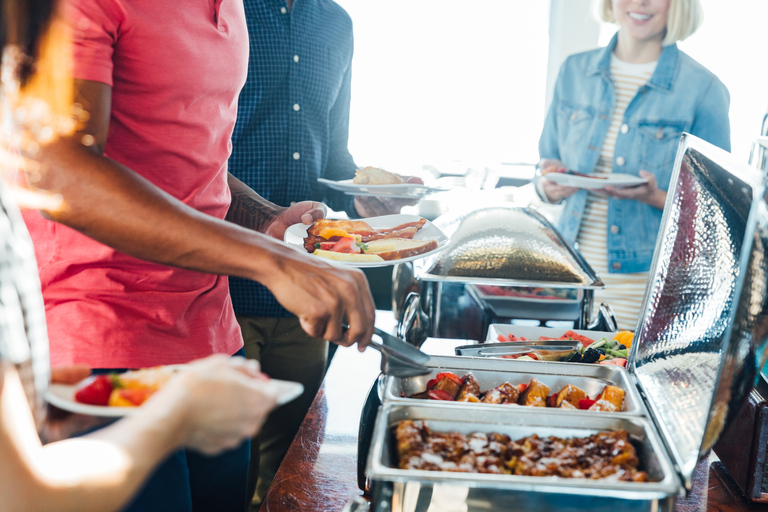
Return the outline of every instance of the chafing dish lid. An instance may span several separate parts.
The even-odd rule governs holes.
[[[451,243],[445,250],[434,256],[415,263],[415,277],[425,281],[452,281],[479,284],[584,288],[603,288],[603,283],[581,255],[572,248],[542,214],[533,209],[517,207],[492,207],[474,210],[452,210],[433,222],[451,238]]]
[[[751,388],[758,363],[753,345],[765,341],[768,324],[766,316],[768,216],[763,198],[765,184],[759,172],[735,160],[732,155],[685,133],[679,145],[643,305],[630,356],[630,368],[645,396],[652,416],[688,489],[698,460],[710,449]]]

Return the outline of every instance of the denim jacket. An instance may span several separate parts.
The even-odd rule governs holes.
[[[628,105],[615,147],[613,171],[637,176],[642,169],[654,173],[659,189],[668,190],[678,144],[683,132],[690,133],[730,152],[729,94],[723,83],[713,74],[680,50],[674,44],[663,48],[655,70],[647,84],[641,87]],[[609,128],[614,104],[614,88],[610,73],[611,56],[617,41],[616,34],[607,47],[572,55],[562,65],[556,84],[553,100],[546,118],[539,144],[540,158],[560,159],[569,170],[590,174],[595,169],[604,139]],[[609,198],[608,205],[607,253],[609,272],[631,273],[649,270],[661,221],[662,211],[638,201]],[[575,242],[586,206],[588,191],[581,190],[566,200],[558,225],[560,232],[571,244]]]

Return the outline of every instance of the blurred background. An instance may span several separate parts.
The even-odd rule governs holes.
[[[465,175],[468,169],[486,169],[509,184],[519,184],[533,169],[529,166],[538,160],[537,145],[548,103],[560,64],[567,55],[606,44],[616,30],[615,26],[596,22],[592,0],[337,0],[353,19],[355,40],[350,138],[350,149],[359,165],[374,165],[407,175],[427,166],[442,175]],[[693,36],[679,45],[681,49],[715,73],[728,87],[731,97],[732,152],[746,162],[749,157],[750,139],[758,135],[768,104],[768,70],[763,53],[768,42],[765,27],[768,16],[768,3],[764,0],[703,0],[704,24]],[[475,177],[469,188],[482,186],[485,176]]]

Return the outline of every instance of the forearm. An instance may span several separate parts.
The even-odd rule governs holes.
[[[119,251],[141,259],[202,272],[231,275],[259,280],[272,272],[282,246],[277,242],[252,230],[201,213],[179,201],[130,170],[108,158],[92,153],[73,141],[61,140],[40,151],[44,170],[39,185],[43,190],[62,195],[63,203],[59,210],[44,212],[47,216]]]
[[[260,232],[264,232],[269,225],[279,214],[284,209],[268,201],[260,196],[241,181],[229,173],[228,180],[232,198],[231,204],[226,216],[226,220],[241,226]]]
[[[1,431],[0,436],[0,451],[4,459],[0,470],[1,508],[18,512],[47,510],[83,512],[117,510],[127,502],[160,461],[179,445],[183,424],[181,410],[162,399],[142,415],[126,419],[95,434],[42,446],[34,435],[34,428],[18,375],[12,368],[6,367],[0,412]]]

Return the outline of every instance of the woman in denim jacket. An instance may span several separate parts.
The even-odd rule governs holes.
[[[637,175],[649,180],[643,185],[624,189],[608,186],[597,192],[558,185],[542,176],[536,179],[536,188],[541,198],[550,203],[565,202],[558,228],[567,240],[578,243],[580,250],[606,283],[606,289],[595,298],[613,306],[621,328],[633,329],[637,320],[680,137],[684,131],[730,151],[729,96],[726,88],[715,75],[677,48],[676,42],[690,36],[701,23],[700,0],[602,0],[601,15],[605,21],[618,23],[619,30],[607,47],[570,56],[561,67],[539,145],[541,170],[567,170],[604,176],[612,172]]]

